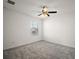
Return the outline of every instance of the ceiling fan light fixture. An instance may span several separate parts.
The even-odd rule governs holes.
[[[43,9],[45,13],[47,11],[49,10],[46,8]]]

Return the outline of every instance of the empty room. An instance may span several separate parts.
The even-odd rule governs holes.
[[[75,59],[75,0],[3,0],[3,59]]]

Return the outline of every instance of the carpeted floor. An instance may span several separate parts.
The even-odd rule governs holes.
[[[3,52],[4,56],[3,54],[3,59],[75,59],[75,49],[73,48],[67,47],[60,45],[52,43],[42,40],[34,43],[28,44],[30,45],[25,45],[21,47],[19,47],[12,49],[6,50]]]

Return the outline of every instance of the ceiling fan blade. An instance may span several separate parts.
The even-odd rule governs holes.
[[[57,11],[48,11],[48,13],[57,13]]]
[[[46,15],[51,16],[49,14]]]
[[[40,16],[42,14],[37,15]]]
[[[37,15],[39,16],[43,15],[41,14]],[[50,16],[48,13],[47,16]]]

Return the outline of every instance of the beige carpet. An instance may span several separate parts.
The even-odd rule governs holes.
[[[6,50],[4,52],[3,58],[6,59],[75,59],[75,49],[73,48],[67,47],[60,45],[52,43],[42,40],[34,43],[32,43],[28,45],[24,45],[24,46],[12,49]]]

